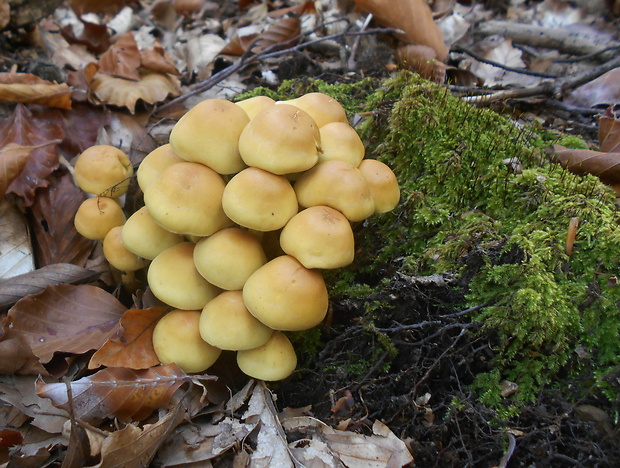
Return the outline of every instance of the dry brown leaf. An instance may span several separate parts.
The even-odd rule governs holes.
[[[25,297],[8,311],[8,326],[21,335],[37,357],[44,363],[49,362],[56,352],[63,352],[80,354],[100,347],[117,332],[119,320],[126,308],[113,296],[102,289],[88,285],[76,286],[65,284],[47,287],[42,293]]]
[[[130,31],[123,36],[102,55],[99,61],[99,73],[112,76],[118,78],[134,81],[140,80],[140,73],[138,69],[140,66],[140,52],[133,35]]]
[[[180,83],[177,77],[167,74],[151,73],[141,74],[141,79],[138,81],[132,81],[101,74],[96,74],[91,84],[91,91],[104,103],[128,108],[131,113],[135,113],[135,107],[138,100],[142,100],[149,104],[153,104],[164,100],[169,96],[173,97],[178,96],[180,88]]]
[[[76,36],[73,28],[69,25],[61,28],[61,35],[71,44],[76,44],[85,46],[89,51],[98,54],[105,52],[111,46],[111,41],[108,32],[107,24],[99,24],[90,22],[85,20],[81,17],[78,17],[83,27],[80,35]]]
[[[620,66],[607,72],[595,79],[573,90],[564,101],[571,105],[586,107],[603,106],[615,105],[620,102]]]
[[[0,374],[4,374],[9,375],[13,374],[32,375],[46,374],[46,371],[23,338],[20,334],[13,331],[7,328],[0,342]]]
[[[22,104],[18,104],[12,114],[0,122],[0,149],[12,143],[24,146],[41,146],[33,150],[25,166],[18,176],[9,186],[8,191],[15,194],[23,199],[26,206],[32,205],[34,198],[34,193],[37,188],[47,187],[48,183],[47,178],[59,165],[59,158],[56,141],[64,139],[64,133],[61,127],[55,122],[44,119],[45,114],[39,114],[42,119],[35,118],[32,112]]]
[[[117,14],[123,7],[129,4],[136,0],[70,0],[71,7],[78,16],[80,16],[85,13],[105,13],[113,15]]]
[[[549,152],[552,160],[559,163],[569,171],[578,175],[591,174],[598,176],[604,184],[615,185],[620,184],[620,153],[607,153],[590,150],[572,149],[566,148],[560,145],[554,145]]]
[[[29,74],[8,72],[9,73],[0,73],[0,102],[32,103],[65,109],[71,109],[71,95],[72,91],[66,83],[57,84],[42,79],[34,75]]]
[[[4,28],[9,24],[11,16],[10,11],[10,6],[8,2],[8,0],[0,0],[0,30],[4,29]]]
[[[599,118],[598,122],[599,126],[599,140],[601,151],[606,152],[620,152],[620,120],[616,119],[610,106]]]
[[[26,165],[32,153],[35,149],[39,149],[49,145],[54,145],[60,143],[60,140],[54,140],[40,145],[32,146],[25,146],[14,143],[10,143],[0,149],[0,198],[4,198],[8,187],[19,175]]]
[[[279,20],[273,24],[264,32],[258,35],[246,35],[242,37],[235,35],[231,40],[221,51],[222,54],[231,55],[241,55],[249,50],[253,53],[260,53],[267,50],[272,51],[284,49],[291,47],[296,44],[299,40],[301,32],[301,24],[299,18],[295,17],[288,17]]]
[[[438,60],[444,61],[447,57],[449,51],[443,40],[441,32],[433,19],[431,11],[427,3],[423,0],[356,0],[357,6],[362,10],[373,14],[375,20],[384,26],[401,29],[405,32],[399,36],[404,42],[429,46],[435,51]]]
[[[50,185],[39,192],[31,211],[32,223],[32,231],[36,240],[35,247],[36,256],[40,267],[60,263],[69,263],[81,266],[85,265],[96,243],[81,236],[74,227],[73,219],[77,210],[84,199],[84,194],[74,183],[72,177],[68,174],[61,175],[55,174],[50,177]]]
[[[12,305],[27,295],[40,293],[48,286],[66,283],[77,283],[86,282],[94,279],[99,273],[74,265],[66,263],[59,263],[46,266],[38,269],[31,272],[9,278],[0,282],[0,310],[4,309]]]
[[[156,42],[153,48],[140,51],[140,56],[141,66],[145,69],[155,72],[167,74],[166,73],[178,76],[181,75],[175,66],[173,61],[169,55],[159,42]]]
[[[42,379],[38,379],[36,384],[37,394],[42,397],[51,399],[54,406],[67,410],[72,405],[75,418],[94,424],[112,416],[127,422],[133,420],[138,421],[147,417],[155,410],[167,406],[173,394],[182,384],[189,381],[190,377],[175,364],[137,371],[125,368],[106,368],[92,375],[70,382],[72,400],[70,404],[66,383],[45,383]]]
[[[160,318],[168,311],[168,307],[156,307],[145,310],[131,309],[126,311],[120,321],[121,331],[119,335],[111,338],[93,355],[88,366],[90,370],[101,366],[114,367],[126,367],[134,369],[145,369],[159,364],[159,360],[156,355],[152,344],[153,329]]]

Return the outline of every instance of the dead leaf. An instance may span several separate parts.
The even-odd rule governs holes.
[[[173,60],[157,40],[154,47],[140,51],[140,63],[143,68],[154,72],[179,76],[181,75],[174,64]]]
[[[0,0],[0,30],[4,29],[4,28],[9,24],[11,16],[10,11],[10,6],[8,2],[8,0]]]
[[[81,236],[74,227],[73,219],[77,210],[84,199],[84,194],[73,182],[72,177],[68,174],[55,175],[50,178],[50,185],[39,192],[31,211],[33,233],[36,240],[35,246],[36,256],[40,267],[59,263],[69,263],[81,266],[85,265],[96,243]]]
[[[139,81],[141,77],[138,69],[140,66],[140,53],[133,34],[130,32],[123,36],[102,55],[99,61],[99,73],[115,77],[133,81]]]
[[[433,49],[424,45],[409,45],[398,46],[395,50],[395,57],[398,62],[399,66],[416,72],[427,79],[437,83],[442,83],[445,81],[446,71],[449,67],[442,62],[437,60]]]
[[[114,15],[120,11],[125,6],[133,2],[135,0],[70,0],[71,7],[78,16],[80,16],[85,13],[105,13]]]
[[[64,132],[57,124],[52,121],[35,118],[31,112],[23,104],[18,104],[12,114],[0,122],[0,149],[12,143],[24,146],[41,146],[32,151],[25,166],[18,176],[9,186],[8,191],[15,194],[24,200],[26,206],[32,205],[34,198],[34,191],[38,188],[46,187],[48,183],[47,178],[59,165],[59,157],[57,149],[57,143],[64,138]]]
[[[569,171],[578,175],[591,174],[598,176],[604,184],[615,185],[620,184],[620,153],[607,153],[590,150],[576,149],[572,149],[566,148],[560,145],[554,145],[550,150],[550,155],[552,160],[559,163]]]
[[[7,326],[23,336],[35,355],[44,363],[49,362],[56,352],[63,352],[80,354],[99,347],[116,332],[121,315],[126,309],[116,298],[102,289],[88,285],[76,286],[65,284],[47,287],[42,293],[25,297],[9,310]]]
[[[100,366],[115,367],[126,367],[134,369],[144,369],[160,364],[153,348],[152,341],[153,329],[160,318],[168,311],[168,307],[156,307],[145,310],[130,309],[125,312],[120,321],[121,329],[120,334],[109,339],[92,357],[87,368],[92,369]]]
[[[90,281],[94,279],[99,273],[76,265],[65,263],[59,263],[46,266],[33,271],[6,279],[0,282],[0,310],[12,305],[27,295],[36,294],[40,293],[48,286],[66,283],[72,284]]]
[[[607,106],[614,105],[620,103],[620,67],[611,70],[607,72],[595,79],[575,89],[566,97],[565,102],[571,105],[584,107]]]
[[[60,31],[63,37],[71,44],[76,44],[85,46],[87,50],[96,54],[102,53],[109,49],[111,45],[111,41],[108,32],[107,24],[99,24],[87,21],[82,17],[78,17],[79,21],[81,22],[82,28],[81,34],[76,35],[74,29],[71,24],[62,27]]]
[[[438,60],[443,61],[447,58],[449,51],[443,40],[441,32],[433,19],[431,10],[425,0],[356,0],[357,6],[362,10],[373,14],[376,21],[384,26],[401,29],[404,33],[397,36],[406,43],[430,46],[435,52]]]
[[[60,143],[60,140],[53,140],[42,145],[30,146],[24,146],[14,143],[9,143],[0,150],[0,198],[4,198],[8,187],[19,175],[26,165],[30,157],[35,149],[39,149],[49,145],[54,145]]]
[[[11,374],[28,375],[33,375],[46,374],[46,371],[23,338],[20,334],[9,329],[4,331],[4,335],[0,341],[0,374],[11,375]]]
[[[598,129],[600,147],[602,152],[620,152],[620,121],[614,117],[611,106],[605,110],[605,112],[598,118],[599,131]]]
[[[42,79],[34,75],[29,74],[8,72],[10,73],[0,73],[0,102],[8,102],[37,104],[65,109],[71,109],[71,95],[72,91],[66,83],[57,84]]]
[[[178,96],[180,88],[180,81],[175,77],[167,74],[151,73],[142,74],[140,81],[132,81],[97,73],[94,78],[91,84],[91,91],[104,103],[128,108],[131,113],[135,113],[135,107],[138,100],[142,100],[149,104],[153,104],[164,100],[169,96],[173,97]]]
[[[6,199],[0,199],[0,279],[7,279],[21,274],[31,272],[34,268],[34,261],[31,243],[26,220],[22,212],[14,205]]]
[[[125,368],[106,368],[92,375],[70,382],[72,400],[70,404],[66,383],[45,383],[40,377],[36,383],[37,394],[42,397],[51,399],[54,406],[67,410],[72,404],[75,418],[94,424],[112,416],[127,422],[133,420],[138,421],[146,418],[155,410],[167,406],[173,394],[182,384],[189,381],[190,377],[178,368],[177,364],[172,364],[136,371]]]

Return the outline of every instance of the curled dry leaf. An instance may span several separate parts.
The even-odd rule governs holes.
[[[176,68],[173,61],[169,55],[159,42],[156,42],[153,48],[142,50],[140,53],[141,66],[145,69],[155,72],[180,76],[179,72]]]
[[[8,326],[22,336],[33,352],[44,363],[49,362],[57,351],[80,354],[100,347],[117,332],[119,320],[126,308],[113,296],[102,289],[88,285],[77,285],[62,284],[48,287],[41,293],[25,297],[8,311]]]
[[[29,346],[20,334],[10,329],[6,329],[0,341],[0,374],[7,375],[19,374],[24,375],[32,375],[47,374],[44,368],[32,351]]]
[[[140,65],[140,52],[133,34],[130,32],[123,36],[102,55],[99,61],[99,73],[128,80],[137,81],[141,78],[138,69]]]
[[[163,101],[169,96],[173,97],[178,96],[180,88],[180,81],[175,77],[167,74],[151,73],[141,74],[141,79],[138,81],[132,81],[101,74],[96,74],[91,84],[91,91],[104,103],[128,108],[131,113],[134,113],[137,101],[141,99],[147,103],[152,104]]]
[[[190,377],[178,368],[176,363],[137,371],[125,368],[106,368],[94,374],[71,382],[70,385],[72,397],[70,402],[66,383],[46,383],[39,378],[36,384],[37,395],[51,399],[54,406],[70,411],[72,406],[75,418],[94,424],[112,416],[127,422],[133,420],[138,421],[147,417],[155,410],[167,406],[173,394],[182,384],[189,381]]]
[[[620,152],[620,120],[616,119],[612,111],[612,107],[608,107],[605,111],[599,118],[598,122],[599,126],[598,133],[601,151],[608,152]]]
[[[59,84],[50,82],[42,79],[34,75],[21,73],[0,73],[0,102],[32,103],[65,109],[71,109],[71,96],[72,90],[64,83]]]
[[[134,369],[144,369],[158,365],[159,361],[153,347],[152,340],[153,330],[158,321],[167,311],[168,307],[154,307],[146,310],[132,309],[126,311],[120,321],[121,329],[119,335],[111,338],[93,355],[88,366],[90,370],[100,366],[115,367],[126,367]]]
[[[441,32],[433,19],[432,13],[425,0],[356,0],[357,6],[362,10],[373,14],[375,20],[384,26],[403,30],[405,34],[399,34],[398,37],[405,42],[412,44],[419,44],[431,47],[435,51],[437,59],[441,61],[446,59],[449,51],[443,40]]]
[[[249,50],[253,53],[260,53],[267,50],[272,51],[284,49],[291,47],[296,44],[299,40],[301,32],[301,23],[298,17],[287,17],[277,21],[261,34],[252,34],[241,36],[236,34],[226,46],[221,51],[222,54],[233,55],[241,55],[245,53]]]
[[[615,185],[620,184],[620,153],[607,153],[590,150],[570,149],[559,145],[555,145],[549,150],[552,161],[559,163],[569,171],[578,175],[591,174],[598,176],[604,184]]]

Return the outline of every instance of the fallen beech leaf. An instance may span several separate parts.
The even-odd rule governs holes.
[[[33,235],[36,240],[35,249],[40,267],[58,263],[70,263],[80,266],[84,266],[97,242],[82,237],[74,227],[73,219],[77,210],[84,199],[84,194],[73,182],[72,177],[68,174],[60,175],[54,174],[50,179],[50,185],[39,192],[31,211]]]
[[[174,392],[184,383],[192,379],[174,364],[137,371],[125,368],[106,368],[92,375],[70,382],[72,400],[70,404],[66,383],[45,383],[40,377],[35,384],[38,396],[51,399],[54,406],[67,410],[72,404],[75,418],[94,424],[112,416],[127,422],[133,420],[139,421],[149,416],[154,410],[165,407],[169,402]]]
[[[90,22],[83,19],[83,17],[77,17],[83,26],[81,29],[81,34],[76,37],[73,27],[69,25],[62,27],[60,31],[62,35],[69,43],[83,45],[91,52],[98,54],[102,53],[109,49],[111,44],[110,38],[108,32],[107,24],[99,24]]]
[[[152,73],[142,74],[140,81],[132,81],[101,74],[97,73],[91,84],[91,91],[104,103],[128,108],[131,113],[135,113],[135,107],[138,100],[141,99],[147,103],[152,104],[163,101],[167,96],[178,97],[180,86],[180,82],[176,77],[166,74]]]
[[[599,118],[598,122],[599,126],[599,130],[598,132],[601,151],[606,152],[620,152],[620,120],[616,119],[612,111],[612,107],[608,107],[605,111]]]
[[[99,73],[110,75],[117,78],[121,78],[134,81],[140,80],[140,74],[138,70],[140,63],[140,53],[133,34],[130,32],[123,36],[102,55],[99,61]]]
[[[9,143],[0,150],[0,198],[4,198],[8,187],[19,175],[26,165],[33,151],[49,145],[59,144],[61,140],[53,140],[40,145],[32,146],[25,146],[14,143]]]
[[[18,208],[6,199],[0,199],[0,279],[6,279],[30,272],[34,269],[34,260],[27,223],[24,215]]]
[[[41,293],[25,297],[8,311],[8,326],[21,335],[37,357],[44,363],[49,362],[56,352],[63,352],[80,354],[101,347],[106,340],[116,333],[121,315],[126,309],[116,298],[102,289],[93,286],[62,284],[48,287]]]
[[[41,293],[48,286],[66,283],[79,283],[93,280],[99,273],[82,267],[66,263],[59,263],[46,266],[30,272],[16,276],[0,281],[0,310],[4,309],[12,305],[28,295]]]
[[[160,364],[153,347],[152,340],[153,330],[157,322],[167,311],[168,307],[156,307],[145,310],[130,309],[126,311],[120,321],[121,329],[120,334],[109,339],[92,357],[87,368],[92,369],[102,366],[111,367],[126,367],[134,369],[145,369]]]
[[[603,183],[611,185],[620,184],[620,153],[607,153],[590,150],[570,149],[559,145],[555,145],[551,148],[550,155],[552,160],[559,163],[569,171],[578,175],[591,174],[598,176]]]
[[[71,7],[78,16],[80,16],[85,13],[105,13],[114,15],[120,11],[125,6],[136,0],[70,0]]]
[[[179,72],[176,68],[171,58],[159,42],[156,42],[153,48],[151,48],[140,51],[140,63],[143,68],[151,71],[165,74],[168,73],[173,75],[180,76]]]
[[[46,374],[45,369],[39,361],[21,335],[8,328],[0,341],[0,374],[13,375],[11,374],[32,375]]]
[[[31,74],[15,73],[10,72],[8,73],[0,73],[0,102],[9,102],[38,104],[65,109],[71,109],[71,95],[72,91],[66,83],[59,84],[50,82]]]
[[[288,17],[279,20],[273,24],[265,31],[258,35],[249,35],[241,37],[236,34],[229,43],[222,49],[221,53],[231,55],[241,55],[249,50],[254,54],[263,52],[267,50],[272,51],[284,49],[288,48],[296,44],[299,40],[301,32],[301,23],[298,17]]]
[[[429,46],[434,49],[438,60],[444,61],[447,57],[449,51],[443,40],[441,32],[433,19],[431,10],[425,0],[356,0],[357,6],[362,10],[373,14],[376,21],[384,26],[401,29],[405,33],[397,35],[404,42]]]
[[[23,436],[18,430],[6,429],[0,429],[0,448],[8,448],[17,445],[21,445],[23,442]],[[0,25],[1,28],[1,22]]]
[[[196,13],[206,4],[206,0],[173,0],[172,4],[173,4],[174,9],[178,15],[187,16]]]
[[[575,89],[566,97],[565,102],[571,105],[584,107],[607,106],[617,104],[620,100],[620,67],[611,70],[607,72],[595,79]]]
[[[56,144],[65,137],[61,127],[52,121],[35,118],[31,112],[22,104],[18,104],[12,114],[0,122],[0,149],[12,143],[24,146],[40,146],[40,148],[33,149],[25,166],[18,176],[9,186],[8,191],[15,194],[23,199],[26,206],[32,205],[34,198],[34,191],[38,188],[46,187],[48,183],[47,178],[59,165],[59,157]],[[46,114],[38,114],[42,117]]]

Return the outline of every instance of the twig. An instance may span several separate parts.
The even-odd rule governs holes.
[[[510,431],[506,431],[505,434],[507,435],[509,443],[508,447],[506,451],[500,460],[499,464],[497,468],[506,468],[511,458],[514,453],[516,446],[516,439],[514,435]]]
[[[358,36],[355,40],[351,48],[351,52],[347,62],[347,66],[349,70],[355,70],[356,68],[355,58],[362,36]],[[373,14],[368,14],[360,30],[361,31],[365,31],[373,18]]]

